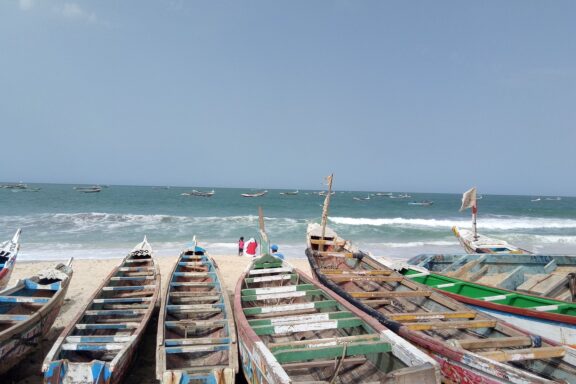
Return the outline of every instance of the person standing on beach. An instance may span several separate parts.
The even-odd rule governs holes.
[[[245,244],[245,254],[248,256],[255,257],[256,255],[256,250],[258,246],[258,244],[254,238],[250,238]]]
[[[242,256],[243,255],[244,245],[244,237],[240,237],[239,241],[238,242],[238,256]]]
[[[278,245],[273,244],[272,246],[271,244],[271,249],[272,255],[280,259],[284,260],[284,255],[280,253],[278,253],[278,249],[279,249]]]

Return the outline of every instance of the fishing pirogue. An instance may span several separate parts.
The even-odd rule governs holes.
[[[21,232],[19,228],[11,240],[0,243],[0,290],[6,287],[8,283],[16,262],[16,260],[20,245],[19,244],[19,239]]]
[[[506,382],[521,383],[546,383],[551,381],[576,383],[576,350],[548,341],[537,335],[529,334],[470,308],[432,290],[428,287],[418,284],[387,268],[365,253],[359,251],[348,242],[340,238],[328,227],[323,233],[321,225],[311,224],[308,228],[308,246],[306,253],[314,273],[320,281],[355,305],[376,318],[382,323],[429,353],[440,363],[444,379],[451,382],[498,383]]]
[[[276,257],[267,254],[254,260],[239,280],[235,292],[235,311],[243,370],[248,382],[254,383],[434,383],[439,381],[439,368],[435,361],[398,336],[327,289]]]
[[[203,384],[234,384],[235,375],[238,370],[236,335],[230,301],[215,261],[206,254],[204,249],[198,246],[194,242],[191,247],[182,252],[173,270],[160,312],[158,327],[157,378],[165,384],[184,384],[188,383]]]
[[[0,292],[0,374],[5,372],[19,362],[28,354],[38,348],[43,338],[49,331],[61,308],[73,273],[70,260],[67,265],[59,264],[54,267],[41,271],[36,275],[19,281],[11,287]]]
[[[137,245],[109,275],[89,301],[86,307],[80,311],[74,320],[65,328],[43,362],[44,382],[53,384],[60,383],[70,384],[83,383],[120,383],[135,355],[136,349],[155,307],[160,288],[160,274],[153,258],[151,247],[145,237],[143,242]]]

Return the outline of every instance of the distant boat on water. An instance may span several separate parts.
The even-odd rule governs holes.
[[[76,192],[89,193],[96,193],[101,192],[102,188],[99,186],[94,186],[90,187],[74,187],[74,190],[78,191]]]
[[[250,194],[246,193],[240,195],[243,197],[260,197],[265,195],[268,191],[266,190],[256,193]]]
[[[294,191],[284,192],[280,192],[280,195],[298,195],[299,191],[300,190],[296,190]]]
[[[208,197],[212,197],[215,193],[215,191],[214,190],[210,191],[204,191],[192,190],[191,192],[187,192],[181,193],[181,195],[186,196],[193,196]]]
[[[420,201],[416,201],[408,202],[408,205],[421,206],[430,206],[434,204],[434,202],[432,201],[427,200],[424,200]]]
[[[562,200],[561,197],[547,197],[546,200],[549,201],[558,201]]]
[[[531,202],[536,202],[541,201],[541,199],[539,196],[538,198],[532,199],[531,198]]]

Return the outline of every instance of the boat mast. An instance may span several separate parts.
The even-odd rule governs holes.
[[[265,230],[263,213],[262,206],[258,207],[259,213],[259,229],[261,240],[260,254],[268,254],[270,253],[269,248],[269,240],[267,234]]]
[[[328,212],[332,190],[333,174],[331,174],[331,175],[327,177],[328,187],[328,192],[324,202],[322,216],[321,224],[322,230],[321,234],[323,239],[325,235],[325,233],[327,222]]]
[[[475,198],[474,200],[474,204],[471,209],[472,211],[472,225],[473,229],[474,239],[476,241],[478,240],[477,225],[477,202]]]

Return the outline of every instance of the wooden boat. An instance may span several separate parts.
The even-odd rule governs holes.
[[[14,285],[0,292],[0,374],[4,373],[21,361],[28,354],[39,348],[41,340],[47,335],[55,320],[62,306],[73,272],[70,261],[65,265],[60,263],[54,267],[40,272],[34,276],[20,280]]]
[[[260,197],[265,195],[269,191],[265,190],[257,193],[250,194],[246,193],[240,195],[243,197]]]
[[[471,254],[478,253],[501,254],[531,254],[531,252],[513,245],[503,240],[496,239],[478,234],[474,235],[474,232],[467,229],[463,229],[453,225],[452,230],[455,235],[466,252]]]
[[[288,195],[292,196],[293,195],[297,195],[299,194],[299,190],[295,190],[295,191],[284,192],[280,192],[280,195]]]
[[[60,335],[43,362],[44,382],[52,384],[107,383],[105,384],[121,383],[133,360],[139,343],[156,305],[161,285],[159,271],[154,259],[152,249],[146,238],[135,247],[107,277],[86,305]]]
[[[472,188],[463,194],[460,211],[470,208],[472,212],[472,230],[462,229],[455,226],[451,227],[453,232],[467,253],[479,253],[502,254],[530,254],[531,252],[512,245],[505,241],[491,238],[483,235],[478,234],[477,229],[477,193],[476,188]]]
[[[21,229],[18,229],[14,235],[11,240],[0,243],[0,290],[6,287],[8,283],[16,262],[17,256],[20,246],[19,242],[19,238],[21,233]]]
[[[462,304],[423,285],[416,283],[379,263],[368,254],[360,251],[328,228],[313,224],[308,227],[308,246],[306,254],[316,277],[325,285],[406,339],[416,344],[437,360],[440,364],[445,381],[456,383],[464,382],[477,383],[531,383],[576,382],[576,350],[522,330]]]
[[[520,293],[512,291],[469,282],[429,272],[423,268],[413,267],[405,264],[404,268],[400,269],[401,273],[412,280],[435,289],[463,303],[468,304],[489,314],[524,329],[546,337],[561,344],[576,345],[576,303],[569,303]]]
[[[576,301],[576,256],[562,255],[541,255],[461,254],[423,254],[414,257],[407,261],[408,264],[424,268],[432,272],[468,281],[519,292],[552,298],[557,300]]]
[[[229,298],[221,276],[215,261],[207,255],[204,249],[196,245],[195,241],[191,246],[182,252],[172,271],[168,287],[164,294],[158,324],[158,342],[156,367],[157,379],[166,384],[194,383],[199,384],[234,384],[235,375],[238,371],[238,359],[235,326]]]
[[[250,383],[358,383],[432,383],[439,382],[438,366],[432,359],[392,332],[286,262],[271,255],[266,254],[254,260],[238,281],[235,293],[234,304],[241,359],[245,378]]]

